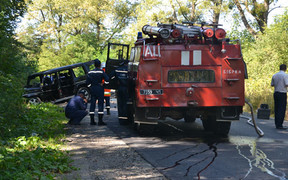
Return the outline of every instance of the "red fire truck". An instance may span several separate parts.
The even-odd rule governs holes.
[[[219,134],[225,135],[229,133],[231,122],[238,120],[245,102],[244,97],[244,80],[247,76],[246,66],[242,56],[240,43],[238,40],[232,41],[225,37],[226,33],[224,29],[220,28],[218,24],[207,24],[203,23],[198,25],[190,22],[186,22],[182,24],[158,24],[157,27],[146,25],[142,28],[142,32],[149,37],[142,38],[142,33],[138,33],[137,41],[135,43],[135,47],[131,48],[128,69],[129,93],[131,101],[127,102],[130,114],[129,118],[139,125],[146,124],[157,124],[158,120],[164,119],[167,117],[177,120],[183,119],[187,122],[194,122],[196,118],[201,118],[204,129]],[[109,49],[114,49],[119,53],[114,53],[115,59],[110,57],[113,53],[108,54],[106,70],[110,72],[116,68],[122,60],[128,59],[129,46],[118,44],[118,48],[115,48],[115,44],[110,44]]]

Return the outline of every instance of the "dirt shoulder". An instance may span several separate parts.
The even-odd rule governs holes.
[[[65,140],[67,144],[61,149],[70,151],[71,156],[74,161],[72,165],[76,167],[80,169],[67,174],[60,175],[57,179],[108,179],[138,179],[136,180],[145,179],[161,180],[166,178],[160,173],[150,164],[146,161],[136,152],[126,144],[114,133],[106,126],[91,126],[89,123],[89,118],[87,115],[78,126],[67,125],[67,128],[70,133]]]

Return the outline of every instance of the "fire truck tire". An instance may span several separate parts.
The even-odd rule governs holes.
[[[213,131],[213,128],[215,127],[213,127],[215,123],[214,124],[214,120],[216,123],[216,117],[214,118],[213,116],[210,116],[206,117],[202,117],[202,124],[204,128],[205,131]]]
[[[216,125],[214,129],[214,133],[218,135],[224,135],[224,136],[228,135],[229,131],[230,131],[231,123],[232,122],[216,122]]]
[[[152,135],[154,134],[156,127],[156,125],[152,124],[145,124],[139,123],[135,123],[135,126],[137,127],[135,127],[138,133],[143,136]]]
[[[228,134],[230,130],[231,122],[222,122],[216,121],[216,116],[210,116],[203,118],[202,121],[203,126],[205,131],[211,131],[218,135],[226,135]]]
[[[196,121],[196,117],[192,115],[185,114],[184,117],[185,122],[188,123],[192,123]]]

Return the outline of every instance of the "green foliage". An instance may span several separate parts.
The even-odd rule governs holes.
[[[69,166],[70,161],[65,153],[58,150],[54,148],[48,147],[41,147],[39,146],[34,149],[29,149],[23,144],[21,149],[12,151],[8,148],[6,149],[2,148],[0,151],[0,173],[3,179],[53,179],[53,173],[63,173],[74,169]],[[31,138],[27,139],[23,138],[21,143],[30,143],[36,138]]]
[[[53,179],[54,173],[62,173],[76,169],[70,166],[71,161],[67,153],[60,150],[59,149],[60,138],[63,138],[65,132],[63,130],[64,125],[62,121],[66,121],[63,110],[55,105],[43,103],[37,106],[33,105],[28,106],[22,118],[19,118],[15,124],[1,124],[0,158],[0,170],[1,178],[6,179]]]
[[[254,107],[257,108],[263,103],[268,104],[271,109],[274,109],[273,98],[273,89],[271,86],[271,79],[273,75],[279,71],[279,66],[284,63],[288,65],[288,52],[287,48],[288,44],[287,38],[288,40],[288,11],[286,11],[285,14],[277,18],[274,25],[266,29],[264,34],[259,34],[254,44],[250,44],[249,48],[245,47],[243,51],[244,58],[247,64],[248,70],[249,78],[246,82],[246,94],[253,103]]]
[[[64,114],[62,109],[52,104],[46,103],[41,103],[40,105],[36,106],[31,105],[27,105],[20,116],[15,119],[10,118],[9,120],[5,120],[0,122],[1,138],[24,136],[31,136],[31,134],[35,133],[39,135],[44,138],[54,137],[56,132],[58,134],[64,133],[62,131],[63,126],[62,121],[65,120]]]
[[[71,36],[68,40],[68,44],[60,49],[54,49],[49,47],[49,42],[47,42],[41,46],[41,52],[39,55],[39,61],[38,66],[40,71],[41,71],[67,65],[81,62],[85,62],[96,58],[97,56],[97,51],[89,42],[84,35],[78,35],[74,36]]]
[[[0,71],[0,119],[0,123],[9,123],[20,117],[20,116],[23,109],[22,103],[23,105],[22,94],[23,92],[22,81],[20,80],[16,77],[10,74],[4,74],[6,73]],[[0,127],[1,131],[0,133],[3,133],[2,128],[4,127]]]
[[[66,152],[60,151],[58,146],[60,138],[63,137],[63,122],[65,119],[59,107],[49,104],[42,104],[39,106],[30,106],[26,107],[22,98],[23,88],[27,75],[36,66],[26,59],[33,56],[27,56],[29,51],[22,52],[22,45],[14,38],[14,31],[18,17],[24,13],[25,9],[25,5],[24,0],[7,0],[0,2],[0,47],[1,51],[0,56],[0,143],[0,179],[53,179],[53,173],[63,173],[74,168],[69,166],[70,161]],[[36,48],[28,50],[35,52]]]
[[[24,45],[26,49],[25,50],[30,61],[37,61],[40,70],[44,70],[70,64],[87,61],[92,59],[99,58],[97,55],[102,54],[109,41],[113,41],[122,31],[135,16],[135,8],[138,3],[132,3],[126,0],[117,1],[101,0],[86,0],[85,2],[78,0],[33,0],[28,3],[27,18],[32,19],[29,22],[27,27],[23,27],[18,34],[20,40]]]

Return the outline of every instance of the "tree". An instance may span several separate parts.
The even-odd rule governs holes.
[[[251,99],[255,106],[255,107],[259,107],[263,103],[268,103],[272,110],[273,108],[273,89],[270,84],[271,80],[273,74],[279,71],[280,64],[288,64],[288,52],[287,48],[288,44],[288,10],[281,16],[276,18],[275,24],[271,25],[271,27],[265,29],[264,34],[259,34],[255,42],[256,43],[251,44],[249,48],[244,48],[243,53],[244,58],[247,64],[248,70],[249,78],[246,83],[246,92],[247,96]]]
[[[269,13],[278,7],[272,8],[270,8],[271,5],[276,3],[278,1],[276,0],[265,0],[260,2],[256,0],[234,0],[230,3],[235,3],[235,5],[239,12],[242,21],[247,30],[254,36],[256,35],[258,30],[262,33],[264,32],[266,25],[267,27],[268,17]],[[248,15],[249,17],[249,15],[253,17],[252,21],[249,21]],[[253,23],[253,20],[254,20],[255,23]]]
[[[22,16],[25,11],[25,5],[24,0],[10,0],[8,1],[0,1],[0,47],[1,51],[0,56],[0,117],[0,127],[7,127],[7,123],[8,124],[12,123],[14,119],[18,118],[22,112],[23,105],[22,94],[24,78],[25,73],[28,70],[25,65],[25,56],[18,47],[22,45],[15,39],[15,35],[14,31],[20,16]]]
[[[200,9],[198,8],[201,3],[201,1],[199,0],[193,0],[187,1],[183,3],[182,3],[178,0],[176,0],[177,5],[179,9],[177,14],[174,15],[180,14],[177,16],[182,15],[185,21],[195,22],[203,20],[202,19],[202,14]],[[171,6],[173,6],[173,4],[172,0],[170,2]],[[175,9],[174,11],[176,11],[176,8],[177,7],[172,8]]]
[[[50,68],[62,65],[90,60],[96,58],[96,54],[103,51],[109,41],[116,37],[128,25],[129,21],[135,17],[134,10],[138,3],[132,3],[127,0],[116,1],[104,0],[88,0],[84,1],[78,0],[31,0],[28,5],[28,18],[31,19],[30,25],[23,34],[27,34],[31,38],[30,43],[26,41],[26,45],[31,45],[35,42],[41,44],[39,55],[34,57],[38,58],[40,70],[45,67]],[[73,46],[82,51],[77,58],[73,52],[69,52]],[[85,48],[79,48],[79,41]],[[19,34],[23,43],[25,38]],[[29,32],[28,31],[29,28],[34,30]],[[94,54],[90,50],[94,48]],[[49,64],[49,66],[45,66],[45,64]]]
[[[14,37],[14,31],[16,27],[17,21],[20,16],[22,16],[25,10],[25,5],[24,0],[12,0],[10,1],[1,1],[0,4],[0,47],[1,51],[0,56],[0,71],[2,71],[5,73],[10,73],[15,72],[13,67],[18,63],[19,63],[19,57],[17,57],[17,53],[14,52],[16,52],[18,48],[16,47],[18,44]]]

